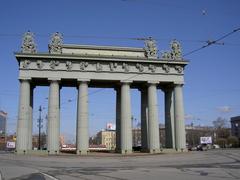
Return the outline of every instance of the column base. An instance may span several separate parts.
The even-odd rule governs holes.
[[[160,149],[150,149],[149,148],[148,153],[153,154],[160,153],[161,152]]]
[[[20,149],[21,150],[17,149],[15,150],[15,154],[22,155],[28,154],[28,150],[24,150]]]
[[[89,154],[89,150],[82,150],[78,149],[76,152],[77,155],[88,155]]]
[[[121,153],[121,149],[115,149],[115,153]]]
[[[59,150],[47,150],[48,155],[55,155],[59,154]]]
[[[139,150],[144,153],[148,153],[150,151],[146,148]]]
[[[185,148],[178,149],[180,148],[178,148],[174,149],[178,152],[187,152],[189,151]]]
[[[120,153],[123,154],[132,154],[132,150],[120,150]]]

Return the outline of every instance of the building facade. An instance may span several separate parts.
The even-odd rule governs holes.
[[[6,128],[7,124],[7,113],[3,111],[0,111],[0,150],[1,150],[5,149],[6,145],[7,131],[7,126]]]
[[[231,121],[230,119],[231,123],[231,135],[237,137],[240,141],[240,116],[235,116],[237,117],[231,117]]]
[[[3,111],[0,111],[0,134],[1,136],[5,136],[6,134],[7,128],[6,130],[7,126],[7,113]]]
[[[95,141],[97,145],[105,145],[107,150],[115,150],[116,146],[116,132],[113,130],[103,130],[99,132],[98,132],[95,138],[97,139]]]
[[[141,141],[142,143],[141,129],[139,128],[135,128],[133,129],[132,130],[132,139],[133,147],[142,147]],[[165,148],[166,146],[166,139],[165,130],[165,126],[161,125],[159,125],[159,140],[160,148]],[[144,149],[143,150],[144,152]]]
[[[160,151],[158,119],[158,104],[157,91],[161,89],[165,95],[165,109],[166,141],[169,148],[173,148],[179,151],[186,148],[186,139],[185,134],[183,93],[184,75],[184,67],[189,63],[182,58],[180,44],[175,40],[171,42],[171,51],[163,53],[159,58],[156,42],[151,38],[147,38],[143,48],[103,46],[97,46],[75,45],[63,44],[61,33],[55,33],[52,37],[49,46],[49,52],[38,53],[36,47],[32,32],[28,32],[24,35],[21,52],[15,53],[19,66],[20,93],[17,135],[17,153],[25,153],[32,149],[31,137],[32,133],[32,119],[33,99],[34,89],[38,86],[49,86],[48,109],[48,119],[47,146],[49,154],[59,154],[60,113],[60,87],[66,86],[73,87],[78,89],[77,103],[76,153],[80,155],[89,153],[88,110],[88,87],[109,88],[114,88],[116,92],[116,151],[124,154],[128,154],[132,152],[132,146],[131,99],[130,88],[138,89],[141,93],[141,143],[143,148],[150,153],[157,153]]]

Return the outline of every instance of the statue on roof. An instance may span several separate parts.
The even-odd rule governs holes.
[[[48,44],[49,49],[49,53],[56,54],[60,54],[62,53],[62,49],[63,39],[62,34],[58,32],[57,32],[53,34],[50,41],[49,46]]]
[[[24,53],[36,53],[37,49],[36,51],[36,45],[34,39],[34,34],[31,32],[30,31],[26,32],[23,36],[22,44],[21,48],[21,52]]]
[[[177,60],[181,60],[182,58],[182,52],[180,43],[175,39],[173,41],[172,40],[170,44],[171,50],[172,51],[166,51],[162,53],[162,58],[164,59]]]
[[[180,44],[175,38],[171,43],[172,54],[172,58],[175,59],[182,59],[181,45]]]
[[[156,43],[156,41],[151,37],[149,37],[145,42],[145,48],[144,48],[146,52],[146,56],[149,58],[157,58],[158,54],[157,55],[158,51]]]

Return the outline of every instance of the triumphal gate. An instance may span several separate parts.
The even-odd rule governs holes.
[[[164,53],[159,57],[155,40],[148,38],[145,41],[145,47],[141,48],[106,46],[78,45],[63,44],[61,33],[55,33],[51,38],[49,45],[49,52],[45,53],[41,53],[37,52],[32,32],[26,32],[23,38],[21,52],[15,54],[19,64],[19,72],[20,90],[16,153],[29,153],[32,149],[32,125],[33,91],[35,86],[49,86],[47,138],[47,152],[50,154],[59,154],[60,120],[60,88],[65,86],[78,88],[77,106],[76,145],[76,153],[81,155],[87,154],[89,150],[88,105],[88,87],[109,88],[114,88],[116,92],[116,151],[124,154],[128,154],[132,152],[131,100],[130,88],[137,88],[141,93],[141,143],[143,152],[156,153],[160,152],[158,108],[157,101],[157,92],[160,88],[165,94],[165,116],[166,148],[170,148],[179,151],[183,151],[186,147],[183,98],[184,68],[188,63],[182,57],[180,44],[174,39],[171,43],[170,51]]]

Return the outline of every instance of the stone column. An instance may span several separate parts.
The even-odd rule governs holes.
[[[173,93],[173,89],[172,87],[168,87],[164,89],[165,97],[165,130],[166,148],[174,148],[175,150],[175,133],[174,128],[175,130],[174,119],[174,104]]]
[[[119,88],[115,88],[116,92],[116,152],[121,152],[121,89]]]
[[[27,153],[28,148],[29,134],[29,117],[30,111],[29,113],[30,107],[29,109],[30,103],[30,79],[21,79],[20,82],[20,94],[19,103],[18,118],[17,133],[17,137],[16,150],[18,154],[23,154]]]
[[[158,111],[157,98],[157,86],[156,88],[157,83],[155,82],[149,82],[148,87],[148,129],[149,139],[148,137],[149,145],[149,152],[152,153],[158,153],[160,150],[159,131]]]
[[[78,93],[77,112],[77,134],[76,143],[77,149],[76,153],[80,155],[85,155],[88,153],[89,149],[89,138],[88,119],[88,80],[78,80]]]
[[[141,143],[142,151],[144,152],[148,151],[149,147],[148,146],[148,120],[147,116],[148,112],[148,99],[147,88],[144,87],[140,89],[141,93]]]
[[[57,154],[59,153],[60,129],[60,100],[59,96],[60,91],[59,86],[59,80],[61,79],[49,79],[50,81],[49,93],[48,112],[48,116],[47,143],[48,153],[51,154]]]
[[[132,153],[132,136],[131,117],[131,107],[130,88],[130,82],[126,81],[123,81],[121,85],[121,124],[121,153],[124,154],[128,154]]]
[[[176,84],[174,90],[174,102],[175,120],[175,132],[176,150],[179,151],[184,151],[186,148],[186,137],[185,130],[184,113],[183,97],[182,86],[184,85],[180,84]]]
[[[28,145],[28,150],[32,150],[32,134],[33,118],[33,102],[34,88],[36,87],[32,86],[30,88],[30,100],[29,115],[29,129],[28,127],[29,131],[29,135],[27,136],[29,136]]]

